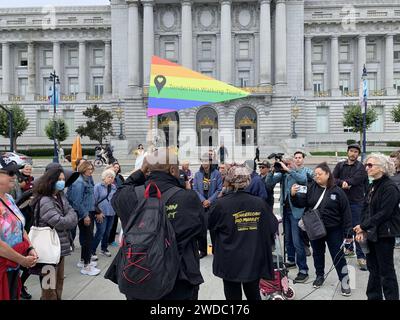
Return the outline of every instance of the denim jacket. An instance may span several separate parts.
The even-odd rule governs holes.
[[[77,180],[68,188],[67,195],[67,199],[78,215],[78,219],[80,220],[86,217],[90,212],[95,210],[94,199],[94,183],[92,177],[84,178],[81,174]]]
[[[281,209],[281,213],[283,213],[284,202],[287,197],[291,208],[291,210],[293,215],[296,219],[300,219],[304,212],[304,208],[298,208],[293,205],[290,198],[290,194],[291,188],[294,184],[307,185],[308,179],[312,179],[313,173],[311,169],[305,167],[299,168],[301,169],[291,170],[287,174],[277,173],[268,173],[266,180],[266,187],[272,186],[279,182],[281,183],[280,203]],[[284,186],[282,189],[282,182]]]
[[[193,189],[198,195],[201,201],[208,200],[209,200],[211,204],[215,202],[219,193],[221,192],[223,184],[222,177],[219,171],[214,169],[211,173],[210,180],[210,184],[208,194],[208,199],[204,198],[204,189],[203,185],[204,171],[200,169],[195,175],[193,182]]]
[[[111,186],[111,192],[107,195],[108,192],[107,187],[104,183],[97,183],[94,187],[94,194],[95,204],[96,204],[102,200],[103,200],[102,202],[98,204],[98,207],[102,213],[106,216],[114,216],[115,212],[111,204],[111,200],[117,189],[117,188],[113,183]],[[102,199],[106,198],[105,200]]]

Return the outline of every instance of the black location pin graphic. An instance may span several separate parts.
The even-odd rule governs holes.
[[[162,75],[157,75],[154,80],[154,83],[157,89],[158,93],[160,93],[160,92],[165,85],[167,80],[166,81],[166,77]]]

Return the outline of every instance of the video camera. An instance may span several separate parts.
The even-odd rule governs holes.
[[[282,158],[283,160],[284,153],[273,153],[268,156],[268,159],[270,159],[274,158],[275,161],[273,165],[274,171],[277,173],[283,173],[284,171],[281,166],[280,162],[283,162]]]

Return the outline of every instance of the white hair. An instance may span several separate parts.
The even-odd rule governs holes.
[[[370,158],[372,158],[376,160],[382,169],[383,173],[388,176],[394,175],[395,169],[394,165],[392,161],[390,161],[389,157],[383,154],[379,153],[373,153],[369,155],[368,155],[364,163],[367,163]]]
[[[101,177],[103,181],[108,177],[113,176],[111,177],[115,178],[115,172],[111,169],[107,169],[103,171]]]

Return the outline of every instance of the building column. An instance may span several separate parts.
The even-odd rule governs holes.
[[[366,36],[364,35],[359,35],[358,38],[358,72],[355,74],[358,74],[358,78],[356,79],[356,83],[355,88],[359,88],[360,86],[360,82],[362,77],[363,71],[363,67],[366,63]]]
[[[259,80],[260,86],[267,85],[271,85],[271,28],[270,5],[271,0],[260,0],[260,82]]]
[[[284,91],[287,84],[287,75],[286,62],[287,56],[286,33],[286,5],[284,0],[277,0],[276,4],[275,31],[275,83],[279,91],[279,88]]]
[[[339,85],[339,59],[338,40],[338,36],[332,36],[331,39],[331,95],[334,96],[340,96]]]
[[[60,50],[61,52],[60,46],[60,42],[58,41],[54,41],[53,44],[53,69],[55,70],[56,74],[60,76],[60,75],[61,69],[61,57]],[[61,81],[61,77],[60,77],[60,81]]]
[[[8,100],[8,96],[11,92],[10,91],[10,69],[11,71],[10,64],[10,44],[7,42],[3,42],[2,45],[2,95],[7,96],[7,100]]]
[[[305,85],[305,94],[308,95],[312,95],[313,90],[312,75],[312,37],[310,36],[306,36],[305,39],[305,79],[304,83]]]
[[[387,36],[386,34],[385,49],[385,86],[386,94],[389,95],[395,95],[396,93],[395,89],[393,88],[394,80],[394,58],[393,54],[394,50],[393,43],[393,34],[388,34]]]
[[[140,65],[139,56],[139,29],[139,21],[138,4],[137,0],[128,2],[128,65],[128,86],[139,87],[140,83],[140,71],[139,67]]]
[[[144,19],[143,34],[143,86],[148,87],[150,82],[150,78],[151,60],[154,53],[154,16],[153,12],[154,0],[142,0],[144,8],[143,21]]]
[[[192,38],[192,2],[189,0],[182,0],[182,22],[181,29],[182,39],[181,43],[182,61],[182,65],[187,68],[192,69],[192,47],[193,43]]]
[[[79,41],[79,88],[78,99],[81,100],[86,100],[87,90],[87,71],[86,50],[86,42],[84,41]]]
[[[221,63],[221,72],[220,77],[221,81],[232,84],[232,42],[231,19],[231,0],[222,0],[221,3],[221,51],[220,49],[221,57],[220,59]]]
[[[26,99],[29,100],[34,100],[36,92],[36,82],[35,61],[35,47],[33,42],[29,42],[28,45],[27,58],[28,56],[28,68],[27,66],[28,74],[28,80],[27,95]]]
[[[104,40],[105,48],[105,56],[104,73],[103,77],[104,85],[104,94],[109,97],[112,93],[111,69],[111,42],[110,40],[106,40],[105,42]]]

